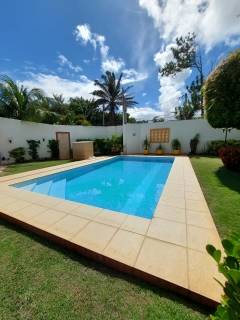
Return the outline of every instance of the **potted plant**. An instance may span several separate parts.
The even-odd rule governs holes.
[[[158,155],[162,155],[164,152],[164,151],[161,144],[160,143],[156,150],[156,154]]]
[[[147,138],[147,135],[143,143],[144,149],[143,153],[145,154],[143,155],[148,155],[149,153],[149,148],[150,144]]]
[[[177,139],[173,139],[172,142],[172,147],[173,153],[174,155],[178,155],[181,154],[181,144],[179,140]]]

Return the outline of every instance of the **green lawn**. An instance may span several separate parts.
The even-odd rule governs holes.
[[[222,238],[227,237],[234,232],[240,233],[240,173],[233,172],[223,167],[221,160],[217,158],[205,157],[192,157],[191,161],[207,201],[216,225]]]
[[[13,226],[0,220],[0,310],[1,320],[18,319],[65,319],[151,319],[176,320],[207,319],[207,314],[194,304],[174,294],[151,286],[146,283],[114,271],[90,260],[60,248],[37,236]],[[223,168],[220,160],[216,158],[195,157],[191,160],[207,200],[215,221],[222,237],[228,235],[233,231],[240,232],[240,175],[227,170]],[[40,162],[10,165],[3,174],[11,174],[63,163],[59,161]]]
[[[0,177],[2,176],[19,173],[37,169],[45,168],[48,167],[63,164],[69,162],[69,160],[48,160],[50,161],[45,161],[29,162],[17,164],[12,164],[8,166],[7,167],[4,171],[0,172]]]

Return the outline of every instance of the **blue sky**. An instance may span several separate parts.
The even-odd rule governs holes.
[[[132,92],[139,104],[137,108],[132,110],[131,114],[139,119],[145,118],[150,119],[155,115],[159,115],[163,113],[168,116],[177,104],[187,82],[194,78],[194,71],[187,70],[174,78],[164,78],[158,79],[157,69],[172,57],[169,49],[174,42],[175,37],[190,32],[195,32],[203,54],[206,73],[222,59],[227,53],[240,46],[240,2],[236,0],[221,1],[213,0],[206,1],[198,0],[171,0],[167,1],[149,0],[48,0],[35,1],[29,0],[4,1],[1,5],[0,34],[1,41],[0,60],[0,73],[5,73],[27,86],[32,87],[41,87],[49,96],[54,92],[68,97],[79,95],[89,98],[90,92],[94,89],[93,80],[99,78],[104,71],[109,69],[117,73],[122,72],[125,85],[133,85]]]

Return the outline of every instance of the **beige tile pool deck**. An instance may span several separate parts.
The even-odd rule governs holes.
[[[8,220],[80,253],[107,264],[117,269],[128,273],[160,286],[173,290],[199,302],[212,306],[219,302],[223,291],[214,278],[224,281],[221,277],[214,262],[205,251],[206,244],[211,243],[218,247],[222,248],[218,233],[190,161],[188,157],[175,157],[175,159],[164,189],[155,211],[152,219],[146,219],[117,212],[55,198],[11,187],[12,184],[86,165],[108,159],[106,156],[84,161],[74,162],[58,166],[46,168],[0,178],[0,218]]]

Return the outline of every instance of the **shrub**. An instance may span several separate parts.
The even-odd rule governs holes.
[[[19,147],[14,149],[9,152],[10,157],[15,159],[15,162],[18,163],[24,162],[25,153],[25,149],[23,147]]]
[[[181,144],[179,140],[177,139],[173,139],[171,145],[172,143],[172,149],[175,150],[180,150],[181,148]]]
[[[109,140],[109,138],[103,139],[95,139],[94,142],[94,154],[97,155],[109,155],[120,154],[123,148],[123,137],[122,135],[120,136],[113,135]]]
[[[240,81],[239,83],[240,75],[240,50],[238,49],[227,57],[210,75],[206,81],[204,88],[204,97],[206,112],[207,119],[210,125],[215,128],[224,128],[225,134],[225,142],[227,138],[227,134],[231,128],[235,128],[240,129]]]
[[[191,151],[190,153],[194,155],[195,153],[196,155],[197,150],[198,142],[199,144],[199,139],[200,135],[198,134],[196,134],[194,138],[190,140],[190,147]]]
[[[59,157],[59,148],[58,141],[53,139],[48,141],[48,145],[47,146],[49,150],[48,151],[50,152],[52,160],[53,159],[58,159]]]
[[[207,251],[213,258],[217,262],[218,266],[219,272],[223,274],[226,279],[225,285],[221,284],[224,289],[224,295],[222,299],[222,303],[218,307],[216,312],[214,316],[211,316],[211,319],[216,320],[234,320],[240,319],[240,239],[239,235],[234,235],[230,240],[226,239],[223,240],[222,243],[225,253],[223,259],[221,259],[221,251],[216,249],[214,246],[210,245],[206,246]]]
[[[163,148],[161,144],[160,143],[156,149],[157,150],[163,150]]]
[[[240,147],[240,141],[232,139],[225,142],[224,140],[215,140],[211,141],[208,143],[206,153],[210,154],[211,155],[218,155],[219,150],[223,147],[226,146],[233,146]]]
[[[145,150],[148,150],[150,146],[150,142],[148,140],[147,135],[146,138],[144,140],[143,145]]]
[[[227,147],[222,147],[219,151],[219,155],[223,163],[228,169],[236,171],[240,171],[240,147],[226,146]]]
[[[29,146],[28,153],[32,159],[32,160],[36,160],[39,159],[38,151],[37,149],[39,148],[40,142],[39,140],[27,140],[27,142]]]

